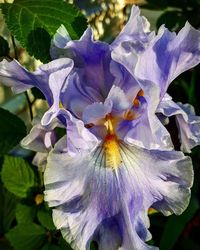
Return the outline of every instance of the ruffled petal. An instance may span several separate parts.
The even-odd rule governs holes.
[[[53,101],[52,105],[49,110],[45,113],[41,121],[42,125],[49,125],[54,118],[57,117],[60,110],[59,106],[60,100],[61,89],[66,81],[68,76],[71,71],[73,67],[73,61],[70,60],[68,66],[65,68],[60,70],[53,73],[49,76],[49,90],[51,91],[52,95],[52,101]]]
[[[187,22],[185,25],[177,35],[174,33],[170,32],[165,28],[163,26],[159,29],[158,34],[150,43],[146,50],[138,57],[138,61],[136,65],[135,71],[135,75],[139,78],[145,80],[149,80],[155,83],[160,87],[161,91],[161,98],[164,95],[169,85],[178,75],[187,70],[197,65],[200,61],[200,32],[196,30]]]
[[[75,115],[76,117],[81,118],[82,116],[83,111],[87,105],[89,105],[93,103],[94,102],[98,102],[103,100],[103,99],[96,90],[84,84],[82,84],[82,79],[84,79],[84,72],[79,71],[78,73],[76,72],[72,72],[74,73],[70,74],[67,80],[66,86],[63,87],[61,94],[61,101],[64,107],[65,107]]]
[[[140,15],[140,10],[137,6],[133,6],[131,10],[131,14],[128,22],[114,41],[111,45],[112,49],[112,59],[123,64],[125,60],[130,70],[133,71],[138,59],[138,54],[145,50],[145,49],[150,41],[154,38],[155,34],[154,32],[150,32],[150,24],[145,17],[141,16]]]
[[[48,152],[52,149],[52,147],[56,141],[56,136],[53,130],[56,126],[56,124],[54,123],[51,128],[50,130],[45,129],[44,127],[39,124],[34,125],[30,132],[29,133],[21,142],[22,147],[37,152],[47,153]]]
[[[115,46],[120,43],[125,41],[129,41],[133,40],[137,41],[138,40],[144,43],[147,41],[148,36],[150,32],[150,24],[145,17],[141,16],[140,15],[140,11],[139,7],[135,6],[133,6],[131,10],[131,14],[128,21],[125,26],[117,37],[112,44],[112,46]]]
[[[1,62],[0,63],[0,82],[5,85],[8,86],[12,87],[13,91],[17,93],[20,93],[25,91],[28,89],[32,88],[35,84],[34,85],[34,80],[35,80],[31,73],[29,72],[23,67],[17,62],[19,61],[14,60],[10,62],[9,62],[5,59]]]
[[[35,123],[33,127],[29,133],[21,142],[21,146],[26,149],[33,151],[37,152],[36,153],[32,161],[33,165],[37,166],[39,170],[40,171],[44,172],[47,162],[47,158],[48,154],[52,149],[57,140],[58,140],[56,134],[54,130],[57,127],[61,127],[61,123],[60,125],[59,122],[55,120],[48,129],[42,126],[37,120],[38,119],[34,119],[32,123]]]
[[[152,246],[149,246],[144,242],[150,239],[148,214],[148,208],[153,207],[168,215],[172,213],[178,214],[182,213],[188,204],[190,196],[190,189],[193,179],[192,164],[189,157],[185,157],[181,152],[171,151],[162,152],[158,151],[148,151],[144,149],[129,146],[120,141],[119,144],[121,161],[117,169],[113,169],[110,164],[106,159],[106,154],[101,144],[89,153],[83,154],[77,154],[73,157],[59,149],[64,148],[60,140],[54,150],[50,153],[45,174],[45,199],[53,209],[53,219],[57,228],[61,230],[64,238],[71,244],[74,249],[81,250],[89,250],[91,241],[95,240],[99,245],[102,250],[110,249],[117,250],[125,250],[129,249],[138,250],[156,249]]]
[[[121,123],[118,129],[118,133],[120,134],[124,141],[132,145],[136,145],[140,147],[152,150],[152,149],[163,150],[172,150],[174,147],[169,133],[165,127],[164,127],[156,116],[151,117],[152,125],[154,124],[154,132],[152,131],[151,126],[149,123],[149,121],[148,117],[145,113],[143,116],[138,118],[138,119],[131,121],[125,121]]]
[[[95,148],[98,143],[99,145],[99,141],[96,136],[92,133],[86,128],[85,127],[83,121],[76,118],[71,115],[68,111],[64,110],[60,110],[58,114],[58,116],[63,116],[61,117],[65,120],[66,128],[66,136],[64,136],[62,140],[63,142],[64,147],[59,149],[62,151],[63,150],[72,156],[77,155],[75,154],[80,153],[82,154],[86,152],[89,152]]]
[[[144,49],[146,44],[155,36],[154,32],[150,33],[150,24],[145,17],[141,16],[140,15],[140,10],[137,6],[133,6],[131,10],[131,14],[127,23],[120,33],[111,45],[114,49],[115,48],[119,45],[123,47],[127,45],[127,47],[129,46],[134,47],[135,51],[139,51]]]
[[[4,85],[11,86],[15,92],[19,93],[33,87],[36,87],[41,90],[50,106],[54,103],[55,99],[54,95],[57,95],[53,92],[57,92],[56,84],[61,85],[63,78],[60,78],[60,74],[63,75],[63,72],[66,72],[66,78],[69,73],[73,67],[73,60],[66,58],[55,60],[47,64],[41,65],[38,70],[32,73],[28,71],[23,67],[15,60],[10,62],[3,60],[0,64],[0,80]],[[53,89],[52,87],[53,84]]]
[[[84,33],[80,40],[76,41],[68,41],[66,49],[69,50],[73,55],[73,60],[75,63],[76,70],[75,71],[78,75],[79,79],[75,78],[76,82],[72,82],[69,78],[70,84],[69,84],[70,89],[74,88],[73,89],[73,95],[80,96],[80,92],[82,96],[86,95],[90,99],[94,99],[97,95],[98,99],[97,101],[102,101],[102,99],[106,98],[114,80],[114,78],[110,71],[110,66],[111,58],[109,45],[105,43],[98,41],[93,41],[93,35],[92,31],[89,27]],[[72,106],[67,102],[71,102],[70,101],[69,95],[72,95],[71,91],[66,90],[62,96],[62,101],[65,107]],[[93,92],[95,93],[95,97],[93,97]],[[79,80],[81,84],[77,84]],[[70,85],[74,84],[76,86],[70,86]],[[78,85],[82,85],[81,87]]]
[[[179,135],[181,143],[181,150],[184,152],[190,153],[192,148],[198,145],[200,145],[200,116],[196,116],[194,110],[194,109],[191,105],[187,104],[176,103],[172,101],[172,98],[167,94],[166,94],[160,103],[158,107],[157,112],[162,113],[165,117],[175,116],[176,118],[177,125],[179,130]]]

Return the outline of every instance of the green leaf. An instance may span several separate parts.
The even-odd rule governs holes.
[[[32,250],[41,249],[41,247],[46,240],[46,232],[43,227],[40,226],[36,224],[32,223],[29,222],[29,223],[20,224],[15,227],[9,231],[6,235],[7,239],[8,239],[15,250]]]
[[[11,112],[11,113],[15,113],[23,111],[25,106],[27,105],[27,101],[25,96],[24,93],[20,93],[22,94],[18,94],[14,96],[10,99],[8,100],[4,100],[6,101],[2,104],[1,105],[2,108],[7,110]]]
[[[0,38],[0,57],[7,56],[9,55],[9,49],[10,51],[8,43],[1,35]]]
[[[43,94],[38,88],[34,87],[31,89],[31,91],[35,99],[41,99],[45,100],[46,99]]]
[[[1,116],[0,123],[0,156],[5,154],[10,151],[13,147],[17,145],[26,134],[26,128],[24,122],[19,118],[13,114],[8,111],[1,108],[0,109],[0,118]]]
[[[53,223],[52,217],[50,213],[47,211],[43,210],[39,210],[37,214],[38,219],[42,226],[43,226],[49,230],[54,230],[56,229]]]
[[[61,128],[57,127],[54,129],[55,135],[56,133],[56,138],[60,139],[61,138],[66,135],[66,129],[65,128]]]
[[[64,240],[62,236],[60,236],[58,243],[61,249],[64,250],[73,250],[68,243]]]
[[[63,250],[61,248],[51,243],[47,243],[42,249],[43,250]]]
[[[91,241],[90,250],[98,250],[98,244],[97,243],[93,241],[92,243]]]
[[[23,198],[27,197],[27,192],[28,192],[30,188],[34,186],[34,173],[30,166],[26,161],[21,158],[9,156],[5,156],[4,162],[2,170],[2,180],[6,188],[12,193],[19,197]]]
[[[15,210],[18,200],[16,196],[6,190],[1,186],[0,187],[0,234],[4,234],[5,233],[10,229],[11,225],[15,218]]]
[[[2,4],[1,7],[8,27],[12,33],[21,44],[21,45],[25,47],[29,53],[44,62],[48,62],[50,59],[49,52],[51,39],[56,32],[62,23],[66,28],[73,39],[78,39],[83,33],[87,26],[87,21],[81,13],[76,7],[61,0],[15,0],[13,4]]]
[[[33,222],[36,212],[36,208],[33,206],[29,206],[19,203],[16,208],[16,218],[18,223],[22,223]]]
[[[162,24],[165,24],[166,27],[171,30],[172,29],[177,25],[178,21],[177,17],[179,13],[178,11],[167,11],[163,13],[158,19],[156,25],[158,29]]]
[[[198,209],[199,207],[199,205],[196,199],[191,199],[191,201],[189,206],[187,209],[182,215],[179,216],[171,215],[167,222],[161,239],[160,245],[160,249],[165,250],[171,250],[187,224],[192,218]]]
[[[13,249],[10,245],[9,241],[7,239],[3,238],[1,238],[0,243],[0,249],[3,250],[13,250]]]

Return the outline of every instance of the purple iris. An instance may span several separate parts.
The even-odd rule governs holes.
[[[167,118],[175,115],[180,134],[181,150],[188,152],[195,146],[200,144],[200,117],[196,116],[193,109],[190,105],[176,104],[166,92],[169,85],[179,74],[197,65],[200,61],[200,33],[188,24],[177,34],[169,32],[163,25],[159,30],[157,35],[149,30],[149,24],[145,18],[140,16],[140,12],[137,7],[133,7],[129,21],[115,40],[111,45],[103,42],[93,40],[92,30],[88,28],[79,41],[72,41],[64,26],[60,27],[52,42],[51,55],[54,60],[48,64],[41,66],[36,72],[31,73],[26,70],[15,61],[9,62],[4,60],[0,65],[0,80],[5,84],[13,87],[18,93],[34,86],[39,88],[44,94],[51,108],[44,115],[40,124],[35,126],[30,133],[23,141],[23,145],[41,154],[45,159],[44,181],[45,185],[45,199],[53,209],[53,218],[56,226],[74,249],[83,250],[89,250],[91,241],[97,241],[100,250],[139,250],[156,248],[145,243],[150,239],[148,212],[149,208],[154,208],[165,215],[180,214],[186,209],[190,198],[190,190],[193,180],[193,175],[191,159],[179,151],[175,151],[170,135],[164,126],[162,117]],[[55,143],[53,132],[54,127],[66,128],[66,135]]]

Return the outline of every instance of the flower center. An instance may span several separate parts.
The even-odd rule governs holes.
[[[139,98],[142,96],[144,96],[144,92],[142,89],[137,93],[137,97],[136,95],[135,99],[133,99],[132,103],[133,107],[132,105],[133,108],[138,108],[140,104],[140,102]],[[124,115],[124,120],[127,120],[131,121],[137,118],[137,116],[132,109],[130,109],[126,111]]]
[[[107,135],[104,140],[103,146],[105,154],[106,166],[107,167],[112,168],[113,170],[117,169],[120,165],[122,161],[121,155],[120,153],[119,140],[116,135],[115,132],[115,122],[111,115],[107,115],[109,116],[106,116],[106,120],[105,124],[107,128]]]

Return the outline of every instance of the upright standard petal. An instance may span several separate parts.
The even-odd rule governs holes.
[[[176,120],[179,131],[179,136],[181,144],[181,150],[184,152],[190,153],[192,148],[198,145],[200,145],[200,117],[195,115],[194,109],[191,105],[178,103],[173,102],[172,98],[167,94],[166,94],[160,103],[158,107],[157,112],[162,114],[167,117],[174,116],[176,117]]]
[[[88,28],[83,35],[79,41],[68,41],[66,49],[68,50],[73,54],[72,58],[74,62],[74,68],[73,75],[68,80],[67,85],[69,85],[69,91],[63,91],[61,99],[64,107],[72,106],[70,102],[74,102],[73,98],[68,97],[70,96],[72,90],[74,96],[80,96],[80,103],[84,97],[88,101],[96,99],[95,101],[102,101],[108,94],[112,86],[114,78],[110,71],[111,54],[109,45],[103,42],[98,41],[94,41],[93,36],[92,28]],[[78,104],[79,102],[77,99],[76,101]]]
[[[133,43],[137,43],[137,42],[141,44],[141,47],[143,47],[142,44],[144,44],[148,42],[149,40],[149,36],[153,36],[154,34],[154,32],[151,33],[150,30],[150,24],[146,18],[142,16],[140,16],[140,11],[139,7],[135,6],[133,6],[131,10],[131,13],[129,19],[127,23],[120,33],[111,45],[114,47],[120,44],[128,41]]]
[[[153,207],[168,215],[172,213],[180,214],[188,205],[193,177],[192,166],[190,158],[185,156],[180,152],[172,151],[168,152],[152,151],[130,146],[119,141],[119,151],[114,153],[121,159],[116,166],[114,160],[109,158],[108,148],[104,144],[98,145],[89,153],[79,154],[72,158],[68,153],[59,150],[66,145],[61,145],[64,141],[59,141],[54,150],[50,153],[45,174],[45,199],[53,209],[53,219],[57,228],[60,229],[65,239],[70,242],[73,248],[79,250],[90,250],[90,244],[93,240],[97,242],[100,249],[127,250],[127,249],[138,250],[157,249],[153,246],[149,246],[144,242],[151,238],[149,231],[148,208]]]
[[[134,73],[140,79],[149,80],[155,83],[160,87],[161,91],[161,97],[163,97],[169,85],[178,75],[187,70],[197,65],[200,61],[200,31],[196,30],[187,22],[178,34],[172,33],[162,26],[159,30],[157,36],[151,41],[149,45],[143,53],[139,56]]]
[[[150,32],[150,24],[145,17],[141,16],[140,15],[140,11],[138,7],[137,6],[133,6],[131,10],[131,14],[128,22],[114,41],[111,45],[112,51],[112,59],[124,65],[124,62],[126,62],[129,69],[129,70],[133,71],[138,59],[138,55],[144,51],[148,45],[151,40],[155,37],[155,32]]]

